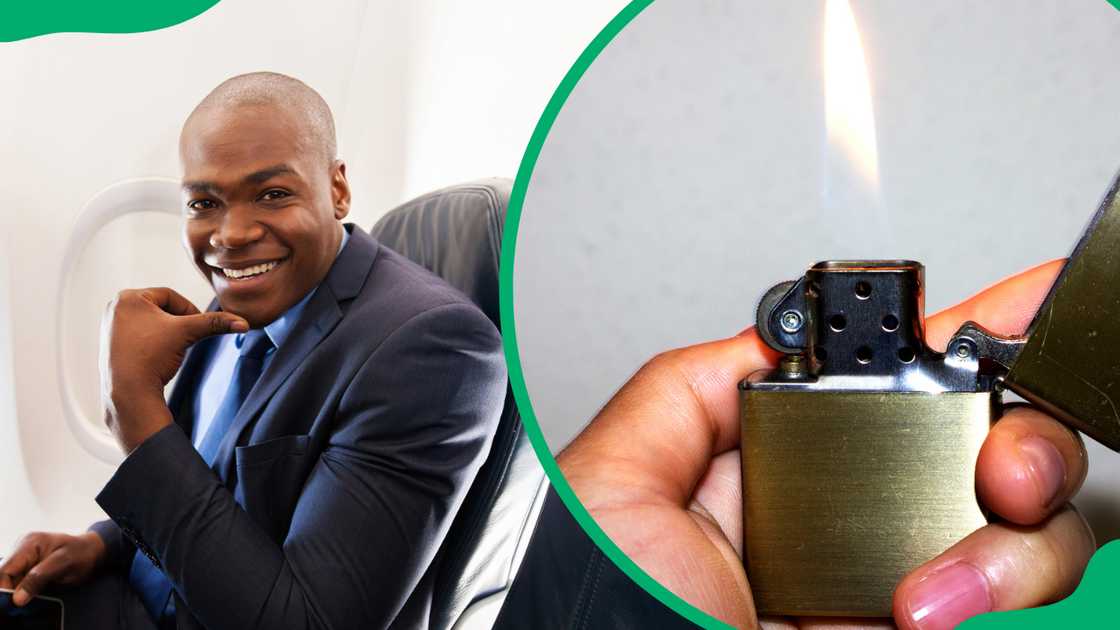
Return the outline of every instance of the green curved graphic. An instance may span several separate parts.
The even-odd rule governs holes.
[[[1093,555],[1078,587],[1069,597],[1054,604],[1038,608],[984,614],[967,621],[957,628],[964,630],[1047,629],[1064,627],[1077,628],[1104,627],[1103,621],[1120,625],[1120,608],[1116,604],[1116,582],[1120,572],[1120,540],[1115,540],[1103,546]]]
[[[582,505],[565,479],[551,453],[531,405],[519,356],[513,305],[513,269],[518,228],[528,184],[546,138],[563,105],[582,76],[610,41],[654,0],[633,0],[601,30],[581,54],[566,74],[550,99],[534,130],[516,176],[504,228],[499,276],[500,314],[504,350],[514,396],[530,441],[555,490],[579,524],[610,559],[641,587],[683,617],[706,628],[730,630],[729,626],[689,604],[653,579],[624,554],[609,538]]]
[[[9,42],[53,33],[70,32],[97,33],[133,33],[155,30],[178,24],[199,15],[218,3],[219,0],[94,0],[9,0],[0,11],[0,42]]]
[[[504,349],[514,396],[532,445],[555,490],[579,524],[611,560],[642,588],[678,614],[704,628],[716,630],[731,630],[729,626],[688,603],[657,582],[631,560],[614,544],[581,504],[560,470],[543,435],[531,404],[519,355],[513,301],[513,270],[518,229],[529,182],[545,141],[563,105],[588,68],[616,35],[654,0],[633,0],[602,29],[576,60],[552,95],[533,132],[517,172],[505,223],[499,277],[500,311]],[[1088,627],[1099,627],[1102,621],[1116,619],[1116,610],[1108,610],[1104,593],[1108,583],[1120,577],[1120,540],[1099,549],[1090,564],[1081,588],[1067,600],[1044,608],[983,615],[963,625],[968,630],[1065,627],[1072,621],[1091,622]],[[1120,0],[1106,0],[1119,10]]]

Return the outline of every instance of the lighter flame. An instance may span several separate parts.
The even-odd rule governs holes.
[[[842,151],[864,183],[874,190],[878,189],[878,160],[870,84],[865,57],[858,28],[848,0],[827,0],[825,19],[824,66],[826,124],[828,142],[833,150]]]

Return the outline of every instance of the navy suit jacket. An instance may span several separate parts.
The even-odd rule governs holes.
[[[426,625],[438,550],[457,509],[487,453],[503,404],[507,377],[496,328],[471,302],[437,277],[376,242],[362,230],[347,226],[352,236],[302,314],[295,329],[267,366],[222,442],[212,470],[191,445],[191,401],[213,341],[197,343],[187,355],[168,403],[176,421],[141,444],[125,460],[96,499],[111,518],[92,527],[106,540],[112,564],[126,572],[136,548],[155,560],[174,584],[179,628],[412,628]]]

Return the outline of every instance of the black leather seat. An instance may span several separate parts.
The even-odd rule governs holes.
[[[451,527],[433,568],[437,573],[429,628],[491,628],[524,554],[548,484],[525,433],[511,393],[507,390],[506,401],[491,450]],[[503,224],[513,182],[495,178],[453,186],[429,193],[395,208],[378,221],[370,232],[383,244],[437,274],[471,298],[499,328],[498,273]]]

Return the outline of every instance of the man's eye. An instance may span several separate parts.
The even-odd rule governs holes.
[[[190,209],[197,211],[201,211],[213,209],[217,206],[212,200],[207,199],[193,200],[187,204]]]
[[[269,200],[276,200],[284,198],[291,195],[287,191],[276,189],[272,189],[265,192],[261,197],[262,199]]]

